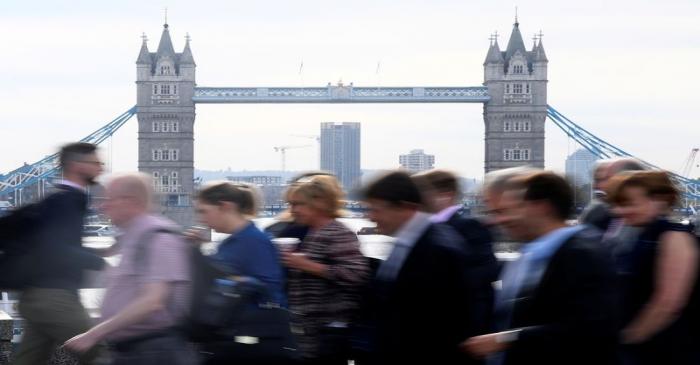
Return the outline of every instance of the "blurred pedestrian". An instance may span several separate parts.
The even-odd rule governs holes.
[[[360,301],[359,294],[368,279],[369,269],[367,259],[361,254],[359,242],[355,234],[337,220],[343,204],[342,193],[336,179],[331,175],[314,176],[301,181],[291,193],[289,202],[295,222],[309,227],[309,232],[295,251],[282,251],[282,262],[289,269],[289,302],[293,317],[293,323],[304,363],[313,364],[347,364],[349,353],[349,331],[356,317]]]
[[[279,262],[278,252],[268,237],[250,220],[256,216],[259,200],[256,196],[255,187],[247,184],[237,184],[229,182],[215,182],[204,186],[197,194],[196,209],[199,219],[203,224],[217,232],[230,235],[220,243],[215,254],[211,256],[212,260],[222,265],[230,274],[254,277],[266,284],[270,295],[270,300],[285,307],[287,302],[284,290],[284,273]]]
[[[191,286],[189,258],[190,248],[180,233],[180,228],[165,218],[151,214],[152,182],[149,176],[135,173],[117,176],[107,185],[105,201],[103,207],[105,213],[122,232],[115,243],[121,256],[118,266],[109,269],[107,288],[103,299],[101,323],[65,342],[66,348],[78,353],[87,352],[103,339],[109,344],[113,365],[134,365],[161,362],[171,364],[192,364],[196,361],[194,353],[182,335],[174,328],[187,313]]]
[[[397,170],[379,177],[364,188],[363,198],[368,210],[368,217],[375,222],[380,233],[395,237],[395,244],[390,254],[380,267],[373,283],[376,297],[374,323],[376,330],[374,343],[375,361],[379,364],[423,363],[444,364],[472,364],[480,362],[459,351],[459,344],[465,337],[478,334],[478,325],[473,322],[474,291],[470,290],[471,276],[468,247],[458,233],[448,226],[431,222],[429,214],[420,211],[422,199],[419,189],[409,175]]]
[[[604,232],[608,230],[615,217],[610,210],[608,199],[608,194],[610,189],[611,179],[615,176],[626,172],[641,171],[646,169],[641,162],[632,158],[618,158],[614,159],[597,161],[594,167],[593,175],[594,185],[593,183],[594,198],[583,211],[578,218],[581,224],[589,224],[599,229]]]
[[[24,320],[24,331],[19,348],[14,357],[14,365],[34,365],[47,363],[56,346],[90,328],[91,320],[80,300],[79,292],[83,279],[84,269],[99,270],[105,265],[103,259],[82,247],[83,226],[87,211],[88,199],[87,189],[96,183],[96,179],[103,171],[103,164],[100,160],[95,145],[81,142],[66,145],[59,151],[59,163],[62,170],[62,179],[56,185],[56,191],[39,203],[39,208],[33,226],[36,244],[32,249],[32,255],[36,258],[32,272],[32,278],[21,294],[19,302],[19,311]],[[96,355],[96,351],[90,351],[83,354],[80,359],[82,363],[91,363]]]
[[[671,210],[678,201],[679,194],[667,173],[659,171],[645,171],[632,174],[622,179],[614,190],[611,198],[614,212],[624,220],[625,225],[639,228],[641,232],[624,250],[617,250],[615,256],[622,297],[622,328],[621,340],[625,345],[622,350],[623,364],[697,364],[700,360],[697,338],[697,324],[690,319],[689,299],[696,284],[698,267],[698,247],[696,239],[689,226],[673,222],[670,216]]]
[[[464,350],[476,357],[488,357],[489,364],[615,364],[616,336],[616,292],[614,270],[610,255],[600,243],[600,231],[583,226],[569,227],[565,222],[573,208],[573,191],[564,178],[550,172],[537,172],[509,180],[498,204],[498,221],[515,240],[526,243],[520,251],[521,256],[506,266],[501,275],[501,288],[496,294],[495,333],[470,338],[463,343]]]
[[[473,282],[471,289],[475,298],[478,298],[472,307],[472,320],[477,329],[477,333],[486,333],[490,328],[490,320],[493,308],[493,290],[492,283],[498,279],[498,265],[493,252],[491,231],[480,221],[467,215],[461,202],[462,195],[457,175],[445,170],[434,169],[411,176],[421,191],[424,209],[432,214],[431,221],[435,223],[443,223],[450,226],[461,235],[468,250]]]
[[[296,238],[302,241],[308,232],[309,228],[295,221],[290,209],[288,208],[281,212],[276,218],[276,222],[264,228],[264,232],[269,235],[276,238]],[[299,175],[292,179],[284,194],[284,201],[289,202],[291,194],[300,183],[315,176],[334,176],[330,173],[322,171],[311,171]],[[342,189],[338,184],[338,189],[342,191]]]

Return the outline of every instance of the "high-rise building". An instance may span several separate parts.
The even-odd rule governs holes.
[[[411,150],[409,154],[399,155],[399,162],[401,167],[412,172],[418,172],[433,169],[434,167],[435,159],[434,155],[430,155],[425,153],[423,149],[415,149]]]
[[[334,173],[344,188],[349,189],[358,182],[361,176],[360,161],[360,123],[354,122],[346,122],[340,123],[327,122],[321,123],[320,144],[320,161],[321,169]]]
[[[566,158],[565,172],[567,176],[574,185],[578,187],[588,184],[591,184],[593,169],[597,157],[587,150],[585,149],[579,149]]]

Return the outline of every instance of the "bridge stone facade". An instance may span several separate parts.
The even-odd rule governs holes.
[[[485,172],[506,168],[525,165],[544,168],[545,119],[547,115],[547,68],[548,60],[540,37],[535,39],[531,52],[526,50],[519,27],[519,23],[516,18],[506,51],[502,52],[499,47],[497,38],[493,37],[484,65],[484,84],[488,89],[490,100],[484,104],[485,140]]]
[[[516,166],[528,165],[544,167],[545,120],[547,113],[547,60],[541,38],[535,37],[532,49],[527,51],[516,19],[505,51],[500,50],[497,38],[493,36],[484,65],[484,86],[468,87],[358,87],[340,84],[316,88],[248,88],[232,87],[216,88],[196,87],[195,64],[190,47],[188,36],[182,53],[175,52],[169,32],[168,23],[164,25],[157,52],[149,52],[145,35],[137,61],[137,109],[139,145],[139,171],[152,175],[165,215],[186,227],[194,222],[192,203],[194,188],[194,127],[196,103],[447,103],[484,103],[483,115],[485,126],[485,172]]]
[[[194,135],[195,105],[193,100],[195,85],[195,64],[190,48],[188,36],[183,52],[179,53],[174,51],[167,24],[165,24],[158,47],[157,52],[149,52],[145,35],[137,61],[137,108],[139,153],[138,170],[152,176],[164,214],[184,226],[190,226],[194,221],[192,202],[192,195],[194,191]]]

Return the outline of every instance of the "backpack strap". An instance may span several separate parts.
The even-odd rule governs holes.
[[[143,233],[140,238],[132,258],[133,266],[135,269],[139,269],[144,268],[148,261],[149,253],[148,247],[153,241],[157,235],[162,233],[179,234],[179,232],[173,229],[160,227],[155,229],[149,230]]]

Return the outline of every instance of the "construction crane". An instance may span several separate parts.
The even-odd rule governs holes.
[[[277,146],[273,147],[273,148],[275,152],[279,152],[281,153],[281,157],[282,171],[285,172],[286,170],[286,151],[289,149],[296,149],[300,148],[313,147],[310,145],[298,145],[296,146]]]
[[[688,178],[690,177],[689,175],[694,165],[697,154],[700,149],[698,148],[693,148],[690,153],[687,159],[681,172],[681,176]]]
[[[321,154],[321,149],[320,136],[318,135],[298,134],[290,134],[289,136],[301,138],[313,139],[316,143],[317,151],[317,159],[318,167],[320,170],[321,160],[320,156]]]

